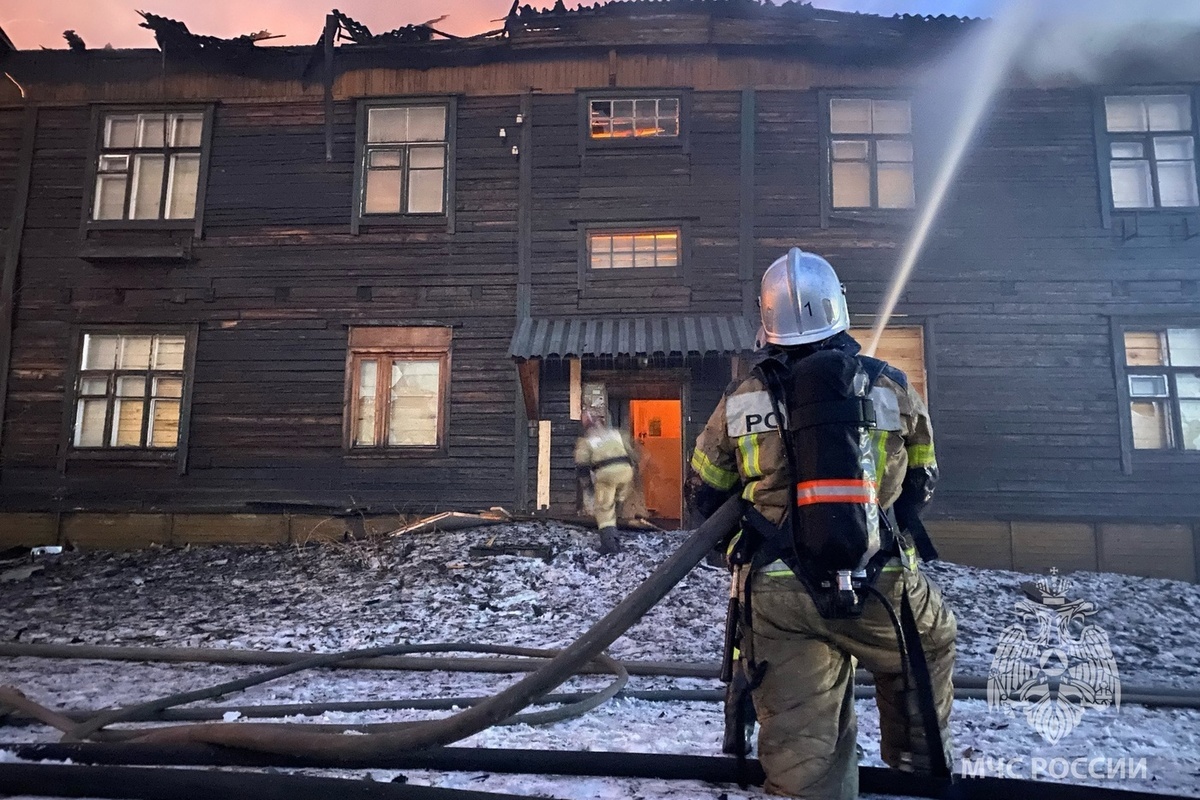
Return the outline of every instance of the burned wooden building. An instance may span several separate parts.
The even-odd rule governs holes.
[[[856,327],[871,327],[938,156],[937,124],[915,93],[921,75],[985,22],[954,18],[884,17],[740,0],[665,0],[539,11],[515,6],[499,30],[461,40],[418,24],[381,35],[334,13],[316,47],[255,45],[261,34],[229,40],[193,35],[182,24],[147,15],[157,50],[22,50],[0,42],[0,214],[5,255],[0,293],[0,541],[105,546],[240,540],[295,541],[357,525],[376,530],[402,516],[448,509],[574,510],[576,494],[571,452],[582,407],[599,406],[643,443],[645,504],[653,517],[680,521],[685,460],[697,432],[754,345],[756,284],[767,264],[793,244],[827,256],[845,281]],[[1018,79],[1001,94],[970,154],[879,351],[910,374],[931,405],[943,478],[930,523],[947,557],[970,563],[1021,568],[1102,569],[1196,579],[1200,461],[1200,224],[1195,167],[1200,75],[1143,73],[1102,85]]]

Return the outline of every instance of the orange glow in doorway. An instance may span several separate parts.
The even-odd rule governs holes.
[[[630,415],[632,435],[641,447],[642,453],[640,467],[646,506],[652,517],[677,520],[682,518],[682,408],[680,400],[630,400]]]

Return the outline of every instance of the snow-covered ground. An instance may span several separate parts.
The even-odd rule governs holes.
[[[601,559],[592,549],[594,535],[557,524],[520,523],[461,532],[302,547],[156,549],[122,553],[68,553],[28,580],[0,585],[0,637],[5,641],[269,649],[326,652],[396,643],[465,641],[552,648],[566,646],[607,612],[683,540],[682,533],[628,533],[623,554]],[[956,754],[973,759],[1005,759],[1026,777],[1040,757],[1053,769],[1080,759],[1146,759],[1146,780],[1103,781],[1111,786],[1200,797],[1200,712],[1123,706],[1119,711],[1086,711],[1078,728],[1052,748],[1021,718],[1008,718],[982,701],[957,701],[953,721]],[[1166,581],[1075,572],[1070,597],[1091,600],[1100,610],[1089,620],[1106,630],[1125,686],[1164,685],[1200,689],[1200,586]],[[722,726],[719,704],[615,700],[586,716],[549,726],[495,728],[473,736],[462,745],[718,755]],[[13,658],[0,661],[0,683],[17,685],[30,697],[54,708],[98,708],[198,688],[258,671],[263,668],[194,664],[171,665]],[[618,659],[715,663],[719,660],[727,578],[723,570],[701,566],[609,650]],[[220,701],[220,705],[492,694],[516,678],[507,675],[346,670],[295,675]],[[1002,630],[1012,622],[1023,574],[939,564],[928,567],[959,616],[959,674],[986,676]],[[565,798],[751,798],[762,794],[726,786],[599,779],[407,772],[410,782]],[[556,554],[550,562],[514,556],[470,558],[471,544],[546,546]],[[877,717],[871,700],[858,702],[863,763],[878,765]],[[430,718],[438,712],[388,711],[294,719],[290,722],[372,722]],[[719,688],[715,680],[633,677],[629,688]],[[45,727],[0,727],[0,741],[54,741],[57,734]],[[566,690],[599,687],[606,679],[586,676],[571,680]],[[376,771],[374,778],[387,781],[395,773]]]

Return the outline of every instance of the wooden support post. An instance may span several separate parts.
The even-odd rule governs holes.
[[[552,426],[550,420],[540,420],[538,426],[537,492],[536,510],[544,510],[550,508],[550,464]]]
[[[577,421],[581,419],[582,403],[582,396],[581,359],[569,359],[570,371],[569,401],[570,407],[570,419]]]
[[[539,418],[540,398],[540,359],[529,359],[517,362],[517,368],[523,397],[526,416],[528,420],[535,420]]]

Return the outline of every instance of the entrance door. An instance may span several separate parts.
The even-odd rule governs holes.
[[[678,521],[682,519],[682,402],[677,399],[629,399],[630,432],[641,448],[640,472],[646,508],[650,517],[662,520]]]

